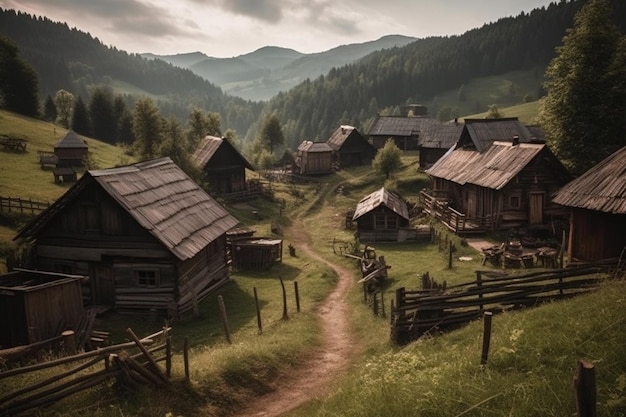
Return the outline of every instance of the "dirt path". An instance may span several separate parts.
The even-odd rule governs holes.
[[[298,242],[296,246],[297,250],[305,252],[307,256],[317,261],[325,263],[335,270],[338,276],[337,286],[318,309],[318,313],[322,321],[322,343],[319,349],[311,355],[303,366],[282,378],[276,391],[260,397],[234,415],[237,417],[270,417],[279,416],[313,399],[326,395],[332,387],[332,382],[343,372],[347,369],[351,357],[354,352],[353,337],[348,326],[348,306],[346,298],[355,281],[353,272],[326,260],[312,251],[309,238],[301,224],[294,224],[288,234],[292,242]]]

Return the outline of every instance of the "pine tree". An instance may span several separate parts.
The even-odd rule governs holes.
[[[38,76],[34,69],[20,58],[18,48],[12,41],[0,35],[0,102],[6,108],[17,113],[29,116],[39,116],[39,84]]]
[[[91,136],[91,128],[89,116],[86,105],[79,95],[75,101],[72,113],[71,128],[76,132],[83,135],[87,136]]]
[[[626,125],[622,122],[626,111],[626,41],[611,20],[611,7],[608,0],[591,0],[576,14],[574,27],[568,30],[561,46],[557,48],[557,55],[548,66],[545,87],[548,93],[541,101],[540,121],[555,153],[577,176],[626,144]]]
[[[157,107],[150,98],[141,98],[135,104],[133,115],[133,126],[132,130],[135,138],[134,145],[137,152],[140,157],[145,160],[154,158],[162,140],[163,125],[161,116]]]
[[[93,134],[93,137],[109,143],[115,143],[117,136],[117,121],[115,115],[114,100],[110,90],[103,88],[96,88],[93,92],[89,104],[89,112]]]

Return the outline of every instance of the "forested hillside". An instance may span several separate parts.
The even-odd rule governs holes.
[[[225,95],[221,89],[188,70],[178,68],[160,60],[147,60],[136,54],[129,54],[114,47],[105,46],[100,40],[74,28],[70,29],[67,24],[52,21],[44,17],[36,17],[28,14],[0,8],[0,35],[4,35],[16,43],[24,60],[34,67],[39,75],[39,87],[41,96],[54,95],[60,88],[81,96],[88,102],[88,87],[102,85],[115,81],[125,82],[151,95],[159,97],[159,106],[166,115],[174,115],[184,120],[188,114],[188,108],[193,105],[221,115],[223,124],[244,134],[252,122],[258,118],[260,107],[242,99]]]
[[[270,101],[266,111],[278,113],[285,128],[285,136],[293,140],[291,146],[297,145],[301,140],[319,138],[325,140],[339,124],[346,123],[365,129],[369,121],[376,113],[385,110],[391,113],[393,108],[411,102],[424,103],[439,93],[452,89],[461,89],[464,83],[476,78],[501,74],[511,71],[539,67],[544,68],[555,55],[555,48],[560,45],[567,29],[573,26],[574,16],[584,2],[580,1],[562,2],[513,17],[505,18],[458,36],[423,39],[401,48],[380,51],[370,55],[357,64],[331,70],[327,76],[305,82]],[[623,33],[626,26],[626,1],[612,0],[615,21]]]
[[[352,124],[365,131],[370,120],[379,112],[392,114],[408,103],[428,103],[447,92],[458,90],[458,100],[463,101],[463,85],[480,77],[493,77],[513,71],[527,70],[536,72],[538,87],[548,62],[555,56],[556,50],[584,0],[564,1],[513,17],[507,17],[457,36],[420,39],[406,46],[384,50],[368,55],[357,63],[333,69],[326,75],[306,80],[289,91],[281,93],[265,104],[248,101],[226,95],[222,90],[189,71],[158,60],[149,60],[106,46],[90,35],[48,19],[0,9],[0,32],[16,43],[24,60],[31,64],[39,74],[41,98],[62,88],[79,95],[88,95],[88,87],[110,83],[126,83],[158,98],[158,105],[165,116],[174,115],[186,122],[191,105],[220,114],[222,130],[232,129],[249,144],[268,114],[276,113],[281,123],[287,146],[293,149],[304,139],[326,139],[340,123]],[[626,1],[611,0],[616,23],[623,33],[626,26]],[[472,113],[484,111],[491,102],[473,103]],[[437,109],[430,107],[430,114],[435,116]],[[542,91],[535,91],[534,98],[538,98]],[[448,104],[439,99],[437,106]]]

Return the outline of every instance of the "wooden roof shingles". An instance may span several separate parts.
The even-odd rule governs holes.
[[[67,131],[66,135],[59,140],[54,144],[54,148],[64,148],[69,149],[84,148],[88,148],[88,146],[84,140],[80,138],[80,136],[71,129]]]
[[[514,146],[511,142],[494,142],[486,151],[480,152],[460,148],[456,150],[452,148],[430,168],[425,171],[429,175],[451,181],[461,185],[472,184],[487,188],[498,190],[502,188],[507,184],[542,151],[547,148],[545,144],[536,144],[522,143]]]
[[[425,117],[414,116],[410,117],[396,116],[377,116],[369,130],[368,136],[388,136],[407,137],[419,135],[423,131],[433,124],[439,123],[436,119]]]
[[[564,206],[593,210],[613,214],[626,214],[626,146],[619,150],[590,169],[579,177],[571,181],[556,192],[553,198],[553,202]]]
[[[358,132],[355,127],[347,125],[342,125],[335,130],[327,141],[328,145],[334,150],[336,151],[340,149],[344,143],[348,138],[355,130]]]
[[[442,149],[448,149],[456,144],[459,138],[464,126],[462,123],[452,122],[446,122],[444,123],[433,123],[426,128],[420,136],[420,144],[423,148]]]
[[[300,152],[319,153],[328,152],[332,152],[332,148],[330,146],[327,142],[317,142],[305,140],[298,146],[297,150]]]
[[[156,238],[168,251],[181,260],[189,259],[213,241],[237,225],[238,221],[194,182],[169,158],[166,157],[117,168],[87,171],[73,187],[32,222],[20,231],[16,237],[32,237],[79,193],[94,181],[143,227]]]
[[[461,139],[470,140],[478,151],[481,152],[488,148],[494,141],[511,141],[516,135],[521,143],[528,143],[532,142],[536,139],[533,133],[516,118],[502,118],[498,119],[465,119],[465,126],[461,135]]]
[[[382,187],[360,200],[357,204],[352,220],[354,221],[378,207],[382,205],[388,208],[400,216],[408,220],[409,218],[408,208],[404,200],[397,195],[389,191]]]
[[[202,139],[198,147],[192,155],[190,159],[195,166],[203,169],[221,147],[226,147],[230,148],[229,150],[239,157],[243,165],[250,170],[254,170],[254,168],[247,160],[227,139],[208,135]]]

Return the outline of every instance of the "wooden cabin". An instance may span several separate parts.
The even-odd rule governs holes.
[[[4,349],[21,345],[26,345],[56,337],[65,329],[77,327],[84,313],[81,291],[81,284],[85,277],[79,276],[30,270],[16,270],[0,276],[0,315],[3,319],[2,331],[0,333],[0,348]]]
[[[409,222],[410,218],[406,202],[398,195],[387,190],[383,187],[368,195],[359,201],[354,212],[352,219],[357,225],[357,234],[361,242],[392,241],[402,241],[407,240],[413,237],[414,233],[409,227]]]
[[[83,166],[85,158],[87,157],[88,151],[88,145],[77,133],[70,129],[63,138],[62,138],[54,144],[54,154],[57,158],[57,167]]]
[[[553,198],[553,202],[569,208],[570,212],[570,221],[568,255],[569,261],[595,261],[623,256],[623,251],[626,246],[626,146],[619,150],[580,176],[567,184],[557,191]]]
[[[407,151],[410,150],[418,150],[420,146],[420,135],[434,124],[439,124],[437,120],[429,117],[419,116],[412,116],[408,117],[400,116],[377,116],[373,122],[367,134],[369,142],[377,149],[383,148],[387,140],[391,138],[399,149]]]
[[[333,156],[333,163],[340,167],[345,167],[365,165],[370,165],[377,151],[355,127],[346,125],[342,125],[336,129],[327,141],[327,144],[332,148]]]
[[[315,142],[305,140],[298,146],[293,167],[292,168],[293,173],[301,175],[315,175],[332,173],[332,156],[333,150],[327,142]]]
[[[209,193],[220,196],[235,193],[239,193],[244,192],[247,188],[246,173],[246,169],[254,171],[253,167],[233,145],[225,138],[220,138],[212,136],[206,136],[201,142],[191,158],[194,165],[204,171],[209,179]]]
[[[229,279],[226,248],[226,232],[237,225],[238,221],[194,182],[168,157],[117,168],[87,171],[65,194],[18,232],[15,240],[26,240],[32,242],[35,262],[29,268],[90,276],[89,284],[83,287],[86,303],[111,307],[121,312],[147,313],[154,310],[176,317],[196,307],[198,302]]]
[[[447,224],[456,232],[466,232],[470,230],[457,230],[458,218],[462,216],[463,222],[476,226],[475,231],[499,229],[523,225],[534,227],[541,227],[549,221],[565,214],[562,208],[552,202],[550,196],[559,188],[570,180],[571,176],[561,163],[543,142],[531,143],[522,143],[517,136],[505,141],[486,141],[482,135],[475,135],[471,125],[465,125],[458,143],[425,172],[432,178],[432,191],[422,193],[428,202],[426,209],[437,217],[445,219],[455,218],[455,225]],[[448,216],[445,211],[451,211],[455,216]]]

